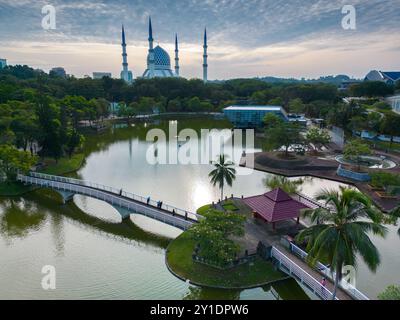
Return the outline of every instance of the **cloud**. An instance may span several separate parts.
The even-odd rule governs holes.
[[[340,0],[194,0],[105,0],[52,0],[57,12],[57,30],[47,31],[41,28],[41,8],[48,1],[0,0],[0,55],[8,58],[11,63],[36,62],[38,67],[46,68],[56,64],[63,65],[72,72],[78,75],[88,74],[90,70],[111,70],[117,76],[120,68],[120,25],[124,22],[129,48],[129,61],[136,74],[140,74],[145,66],[148,15],[152,15],[155,40],[172,54],[174,34],[178,33],[181,45],[182,74],[192,77],[201,74],[202,29],[207,26],[209,36],[210,66],[210,77],[218,78],[248,76],[271,74],[284,76],[306,76],[319,75],[335,72],[362,76],[368,71],[363,68],[399,68],[398,61],[395,56],[398,51],[398,40],[395,35],[399,34],[400,0],[352,0],[351,4],[357,8],[357,31],[344,31],[341,26],[342,15],[341,8],[350,1]],[[79,56],[86,57],[91,54],[95,55],[92,60],[79,63]],[[44,59],[35,50],[35,46],[42,47]],[[311,64],[311,59],[316,59],[318,63]],[[345,63],[346,59],[353,64]],[[329,57],[329,63],[324,62]]]

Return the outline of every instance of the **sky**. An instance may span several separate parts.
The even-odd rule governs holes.
[[[117,78],[121,70],[121,24],[125,24],[129,68],[137,78],[145,71],[148,46],[148,16],[152,16],[154,41],[168,51],[173,65],[174,36],[178,34],[180,46],[180,75],[187,78],[202,78],[202,46],[204,27],[208,29],[209,79],[221,79],[272,76],[290,78],[316,78],[320,76],[343,74],[358,78],[364,77],[370,70],[400,71],[400,0],[174,0],[0,0],[0,58],[6,58],[9,64],[24,64],[47,71],[53,67],[62,66],[70,74],[80,77],[97,72],[110,72]],[[56,30],[47,30],[42,27],[42,6],[53,5],[56,13]],[[356,30],[345,30],[342,26],[342,20],[346,15],[341,12],[344,5],[353,5],[356,11]]]

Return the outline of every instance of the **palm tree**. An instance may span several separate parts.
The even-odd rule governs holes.
[[[297,193],[299,193],[300,186],[303,184],[304,180],[302,179],[291,180],[286,177],[282,176],[273,176],[269,178],[265,178],[263,181],[265,186],[270,189],[273,190],[279,188],[291,195],[293,195]]]
[[[223,190],[225,182],[231,187],[233,182],[236,178],[236,170],[232,167],[234,166],[233,162],[226,160],[227,156],[223,155],[219,155],[218,161],[213,163],[215,168],[209,174],[210,179],[211,177],[211,182],[214,186],[218,185],[221,191],[221,201],[223,201]]]
[[[323,200],[331,210],[324,208],[310,209],[303,212],[304,215],[311,218],[312,226],[301,231],[295,239],[300,242],[307,241],[308,262],[313,266],[318,261],[327,261],[331,266],[331,272],[336,271],[335,283],[333,295],[333,299],[335,299],[338,285],[341,279],[343,266],[348,265],[356,267],[356,255],[360,255],[371,271],[375,272],[380,263],[380,256],[378,250],[371,241],[368,235],[370,233],[384,237],[387,232],[387,228],[382,225],[384,218],[383,214],[375,207],[371,203],[368,197],[358,191],[348,188],[340,187],[340,192],[332,190],[323,190],[316,196],[317,200]]]

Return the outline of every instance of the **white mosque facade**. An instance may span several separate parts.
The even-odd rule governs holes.
[[[149,46],[147,58],[147,67],[143,74],[142,78],[150,79],[155,78],[179,77],[180,75],[178,38],[175,34],[175,44],[174,71],[171,67],[171,60],[168,52],[158,45],[154,47],[154,42],[151,18],[149,18],[149,36],[148,38]],[[122,43],[123,69],[121,72],[121,79],[125,80],[126,82],[131,83],[133,80],[132,72],[128,70],[128,66],[126,50],[125,33],[123,26],[122,29]],[[203,78],[204,82],[207,82],[207,73],[208,69],[207,58],[207,34],[205,29],[204,35],[203,54]]]

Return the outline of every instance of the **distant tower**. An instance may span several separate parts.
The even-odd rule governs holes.
[[[154,54],[153,41],[154,41],[153,37],[152,28],[151,17],[149,17],[149,39],[148,37],[149,45],[149,55],[148,64],[149,74],[149,78],[153,78],[154,76],[154,69],[155,63]]]
[[[203,50],[204,48],[203,57],[203,81],[206,83],[208,79],[208,70],[207,57],[208,59],[207,50],[208,46],[207,45],[207,32],[205,28],[204,35],[204,41]]]
[[[132,72],[128,70],[127,54],[126,50],[126,46],[125,35],[124,27],[122,24],[122,50],[123,64],[122,62],[123,69],[121,72],[121,79],[122,79],[128,83],[132,83],[133,79],[133,77]]]
[[[178,78],[179,76],[179,57],[178,40],[177,35],[176,33],[175,42],[175,74]]]

